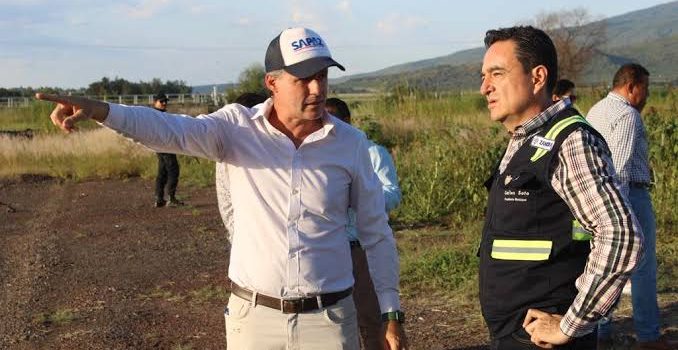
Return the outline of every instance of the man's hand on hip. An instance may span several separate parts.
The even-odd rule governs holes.
[[[572,339],[560,331],[560,322],[563,316],[556,314],[550,314],[537,309],[529,309],[524,320],[523,325],[527,333],[531,335],[531,341],[538,346],[543,348],[550,349],[557,345],[561,345],[568,342]]]

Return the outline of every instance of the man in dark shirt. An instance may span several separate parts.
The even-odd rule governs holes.
[[[175,197],[180,171],[180,167],[176,155],[168,153],[156,153],[158,158],[158,170],[156,178],[155,197],[155,207],[174,206],[179,206],[184,204]],[[159,93],[154,96],[153,108],[163,112],[167,111],[168,97],[163,93]],[[169,196],[169,201],[164,200],[165,186]]]
[[[642,253],[642,234],[635,216],[616,183],[609,150],[603,139],[571,105],[570,98],[553,103],[552,94],[558,74],[556,49],[550,38],[541,30],[529,26],[505,28],[488,31],[485,38],[486,52],[483,60],[480,91],[486,98],[491,120],[502,123],[511,137],[504,156],[487,184],[490,191],[485,225],[479,251],[480,261],[480,303],[492,340],[491,350],[535,349],[535,345],[545,348],[570,349],[596,349],[596,328],[598,319],[608,314]]]

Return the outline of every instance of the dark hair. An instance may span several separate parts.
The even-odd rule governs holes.
[[[560,97],[562,96],[569,91],[570,91],[575,88],[575,84],[571,81],[567,79],[561,79],[557,81],[553,90],[553,95],[559,96]]]
[[[650,74],[648,70],[641,65],[636,63],[629,63],[621,66],[616,73],[613,79],[613,88],[617,88],[625,85],[628,83],[637,84],[642,82],[644,77],[649,77]]]
[[[526,73],[535,67],[540,65],[544,65],[548,71],[546,86],[546,92],[550,95],[552,92],[558,76],[558,66],[557,53],[554,44],[548,35],[542,30],[529,26],[517,26],[508,28],[502,28],[487,31],[484,42],[487,49],[496,42],[509,40],[513,41],[516,45],[515,51],[516,57],[521,63]]]
[[[169,100],[165,93],[158,93],[153,96],[154,101],[167,101]]]
[[[265,101],[267,97],[259,93],[245,92],[240,95],[235,99],[234,103],[237,103],[249,108],[250,108]]]
[[[328,98],[326,101],[326,107],[333,107],[336,111],[335,116],[342,120],[348,120],[351,116],[349,108],[347,104],[342,100],[338,98]]]

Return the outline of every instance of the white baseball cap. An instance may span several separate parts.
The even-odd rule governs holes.
[[[305,78],[311,76],[324,69],[331,66],[335,66],[344,71],[345,69],[342,65],[333,60],[327,44],[317,33],[310,29],[299,27],[286,29],[270,42],[266,53],[265,62],[265,68],[267,72],[283,69],[287,72],[299,78]]]

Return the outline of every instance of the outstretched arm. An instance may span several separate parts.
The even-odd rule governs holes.
[[[50,117],[55,126],[68,133],[77,130],[76,124],[81,121],[91,119],[101,123],[105,121],[108,115],[109,107],[108,103],[75,96],[51,95],[38,92],[35,97],[40,100],[55,102],[56,106],[50,115]]]
[[[148,107],[111,104],[81,97],[37,94],[38,99],[57,103],[50,117],[55,125],[66,132],[71,132],[77,130],[77,123],[83,120],[92,119],[130,139],[140,143],[157,152],[184,154],[219,161],[224,160],[227,156],[227,151],[232,149],[234,141],[232,133],[237,127],[239,112],[236,108],[223,108],[208,115],[201,115],[195,118],[187,115],[164,113]]]

